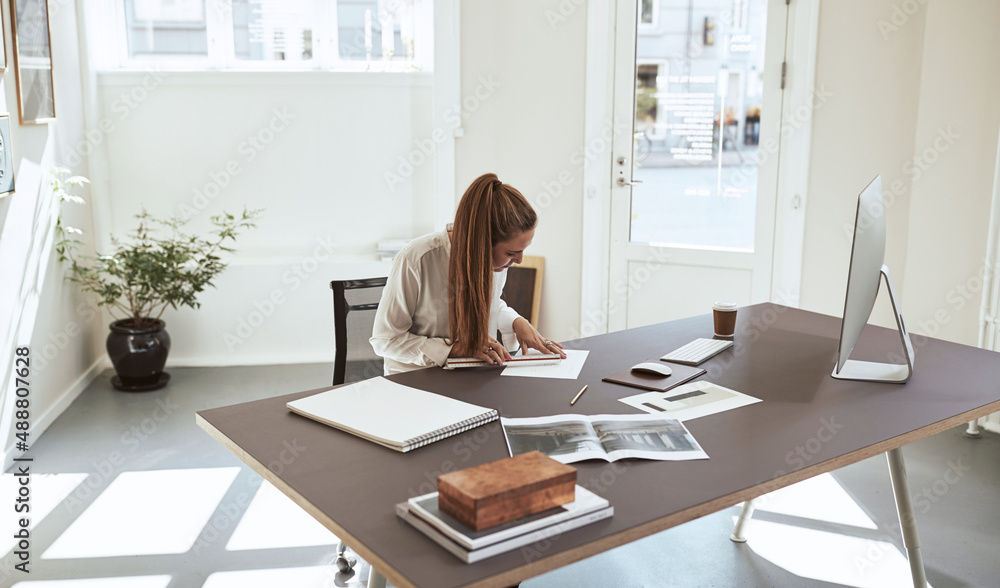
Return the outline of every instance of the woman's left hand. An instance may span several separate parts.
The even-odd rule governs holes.
[[[546,354],[558,353],[564,360],[566,357],[562,345],[557,342],[544,338],[524,317],[518,317],[513,323],[513,329],[517,338],[521,345],[522,353],[526,353],[528,348],[535,349]]]

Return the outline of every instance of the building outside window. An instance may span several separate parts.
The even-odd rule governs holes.
[[[633,191],[633,219],[630,239],[635,242],[744,250],[753,249],[757,182],[757,144],[761,104],[766,0],[694,0],[683,4],[639,0],[640,20],[638,27],[636,61],[635,178],[644,183]],[[656,30],[645,30],[646,22],[658,22]]]
[[[432,0],[110,0],[118,5],[119,32],[124,41],[118,59],[121,68],[142,67],[152,62],[162,66],[192,69],[312,69],[360,71],[410,71],[430,69],[432,45]]]

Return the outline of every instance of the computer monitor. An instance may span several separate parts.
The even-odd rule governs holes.
[[[912,345],[903,321],[887,267],[884,263],[886,240],[885,209],[880,175],[875,177],[861,193],[859,197],[845,300],[845,306],[837,359],[832,376],[839,379],[900,383],[905,383],[912,374],[914,357]],[[874,306],[883,275],[886,281],[887,291],[891,300],[902,345],[905,364],[860,361],[848,359],[867,323]]]

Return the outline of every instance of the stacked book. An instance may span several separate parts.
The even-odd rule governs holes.
[[[474,531],[438,508],[438,492],[414,498],[396,505],[397,515],[466,563],[472,563],[561,535],[566,532],[612,516],[613,508],[608,501],[577,485],[575,491],[575,501],[558,507],[480,531]]]

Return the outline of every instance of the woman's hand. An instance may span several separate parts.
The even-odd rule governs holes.
[[[491,365],[503,365],[505,361],[510,359],[511,355],[505,347],[495,339],[491,337],[488,338],[486,348],[469,356],[485,361]],[[460,356],[457,350],[458,346],[454,345],[448,357],[455,357]]]
[[[542,337],[536,329],[523,317],[518,317],[513,323],[513,328],[516,336],[522,347],[522,353],[526,353],[528,348],[535,349],[546,354],[558,353],[562,359],[566,358],[562,345],[554,341]]]

